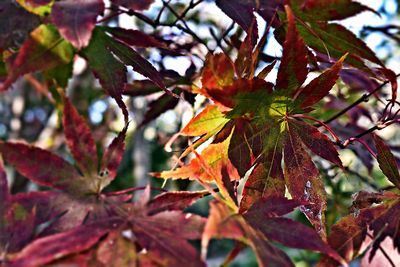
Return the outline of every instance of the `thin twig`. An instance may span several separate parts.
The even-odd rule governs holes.
[[[167,7],[170,12],[177,18],[177,21],[172,25],[170,26],[174,26],[187,33],[190,35],[197,41],[205,46],[209,52],[214,52],[208,47],[207,42],[206,42],[201,38],[192,30],[191,30],[189,26],[182,16],[183,15],[180,15],[171,7],[167,1],[163,0],[163,5]],[[178,20],[183,24],[183,25],[178,24]]]
[[[367,102],[370,96],[371,96],[383,88],[386,84],[390,83],[390,80],[386,80],[372,91],[370,93],[362,95],[359,99],[342,110],[329,119],[323,122],[327,124],[333,121],[361,103],[363,102]],[[400,77],[400,73],[396,75],[396,77]]]

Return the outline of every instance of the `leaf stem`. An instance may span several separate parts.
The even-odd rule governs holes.
[[[120,195],[133,192],[142,190],[146,189],[147,186],[143,186],[141,187],[135,187],[129,188],[122,190],[114,192],[109,192],[103,193],[104,195],[109,196],[113,196]],[[164,192],[168,192],[168,190],[161,188],[155,187],[151,187],[151,190],[154,190]]]
[[[343,144],[342,143],[343,147],[347,147],[347,146],[355,141],[356,141],[362,144],[370,153],[374,158],[377,158],[377,156],[376,154],[370,147],[366,142],[358,137],[354,137],[347,139]]]

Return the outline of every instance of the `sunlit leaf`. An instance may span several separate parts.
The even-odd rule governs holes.
[[[297,132],[293,131],[292,127],[288,124],[287,134],[284,143],[284,168],[286,184],[290,193],[294,199],[311,203],[301,208],[301,210],[307,217],[321,235],[325,235],[325,230],[324,213],[326,209],[326,195],[323,182],[320,176],[317,168],[306,151]]]
[[[16,0],[18,4],[19,4],[27,10],[33,13],[41,16],[45,16],[49,14],[50,14],[54,0]]]
[[[189,122],[180,132],[182,135],[189,136],[201,136],[205,134],[211,136],[218,132],[229,120],[225,116],[217,105],[208,105],[207,107],[193,118]]]
[[[187,179],[194,180],[198,179],[202,182],[206,182],[208,183],[217,180],[222,181],[222,169],[227,168],[229,175],[230,173],[231,180],[235,180],[240,179],[235,168],[230,162],[228,158],[228,149],[229,139],[223,141],[225,142],[210,145],[201,152],[201,154],[196,154],[195,158],[192,159],[189,164],[175,169],[170,171],[165,171],[158,173],[153,173],[154,176],[166,179]]]
[[[201,78],[203,88],[212,89],[218,89],[223,87],[232,83],[235,76],[234,67],[233,63],[226,55],[222,53],[211,55],[213,54],[208,54],[202,73],[202,80]]]
[[[17,54],[11,56],[6,60],[7,64],[8,76],[0,89],[0,90],[5,90],[20,76],[30,72],[47,70],[56,66],[68,63],[72,60],[73,54],[73,50],[72,46],[62,39],[54,26],[50,25],[41,25],[32,32],[29,37],[24,43]]]

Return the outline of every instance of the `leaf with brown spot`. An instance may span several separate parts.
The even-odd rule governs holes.
[[[319,171],[306,151],[302,143],[299,135],[292,128],[289,123],[284,143],[284,171],[286,184],[291,195],[296,200],[308,202],[310,204],[302,206],[301,210],[307,217],[317,230],[320,235],[325,236],[325,224],[324,213],[326,209],[326,194],[323,182],[319,175]]]

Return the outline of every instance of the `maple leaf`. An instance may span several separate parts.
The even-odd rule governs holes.
[[[216,5],[228,15],[231,19],[237,23],[247,32],[253,31],[252,32],[254,35],[254,41],[257,41],[257,27],[252,27],[255,19],[253,12],[255,8],[247,3],[243,3],[243,1],[239,1],[235,0],[234,1],[224,0],[216,0]]]
[[[209,195],[209,191],[187,192],[183,191],[183,192],[177,191],[179,192],[169,192],[163,193],[158,195],[147,203],[147,214],[152,215],[159,212],[164,211],[178,210],[182,210],[194,203],[196,200],[201,198],[207,195]]]
[[[280,197],[261,198],[243,215],[249,223],[249,224],[263,232],[266,237],[281,243],[290,247],[294,247],[318,251],[330,256],[340,261],[341,259],[335,251],[327,246],[313,229],[295,221],[285,218],[281,218],[277,217],[287,214],[303,203],[295,200],[290,200]],[[295,233],[296,231],[301,232],[304,236],[306,241],[298,239]]]
[[[257,256],[260,266],[293,266],[286,254],[271,245],[270,240],[274,240],[290,247],[314,250],[319,251],[336,259],[341,262],[341,257],[321,239],[313,229],[292,220],[278,217],[286,214],[290,212],[295,208],[301,205],[301,201],[289,200],[283,197],[270,197],[260,199],[246,212],[242,215],[235,213],[227,207],[224,203],[215,201],[210,203],[210,214],[203,234],[202,245],[204,254],[211,238],[226,238],[235,239],[252,247]],[[302,239],[298,238],[297,231],[306,234],[308,238]]]
[[[154,37],[143,32],[138,30],[127,29],[115,27],[102,27],[105,31],[109,33],[115,38],[127,44],[128,45],[136,47],[144,47],[142,48],[148,47],[167,48],[166,44],[160,41]]]
[[[297,98],[301,103],[301,108],[305,108],[319,102],[322,98],[326,96],[339,78],[339,72],[342,68],[342,64],[346,57],[346,55],[337,60],[332,67],[325,71],[316,78],[314,79],[304,87],[294,94],[299,96]]]
[[[10,266],[24,266],[29,262],[33,267],[49,263],[68,255],[92,248],[105,234],[110,234],[110,238],[115,238],[117,227],[127,228],[133,232],[140,246],[147,249],[152,256],[152,261],[165,265],[175,265],[190,264],[194,266],[204,266],[195,249],[185,240],[199,238],[204,224],[204,219],[196,215],[182,213],[182,209],[188,207],[196,200],[208,194],[207,192],[178,192],[164,193],[149,202],[149,187],[139,203],[121,205],[132,197],[123,192],[109,195],[99,193],[115,176],[116,170],[122,158],[124,137],[127,127],[114,140],[106,150],[101,163],[97,162],[97,157],[89,157],[97,154],[95,144],[89,128],[82,117],[78,113],[68,99],[64,97],[64,111],[63,122],[67,139],[67,144],[83,176],[69,163],[49,152],[30,146],[8,142],[0,144],[0,151],[6,162],[12,165],[21,173],[37,183],[62,190],[63,192],[35,192],[15,197],[15,203],[24,210],[33,212],[31,216],[24,215],[25,219],[31,222],[43,223],[49,220],[55,220],[43,230],[37,239],[17,253],[6,256]],[[26,152],[33,156],[28,162],[22,157]],[[2,192],[7,183],[2,179],[0,184]],[[33,226],[24,228],[30,235]],[[26,242],[22,242],[14,249],[19,250]],[[131,239],[130,249],[134,249],[135,245]],[[19,229],[15,222],[12,229]],[[22,240],[26,235],[22,234],[18,237]],[[39,218],[35,219],[37,209]],[[50,162],[54,168],[48,168]],[[40,249],[46,245],[45,251]],[[7,219],[11,224],[14,220]],[[3,198],[8,198],[5,193]]]
[[[188,123],[177,135],[190,136],[202,136],[193,144],[193,148],[196,148],[200,145],[206,141],[212,136],[218,133],[223,130],[225,126],[229,119],[225,118],[225,115],[221,109],[218,105],[207,105],[201,112],[191,119]],[[182,156],[184,156],[191,152],[191,146],[182,153]]]
[[[10,194],[8,186],[6,173],[2,162],[0,158],[0,252],[2,255],[10,252],[14,252],[20,249],[30,241],[36,224],[34,219],[36,214],[36,210],[27,210],[17,202],[13,200],[13,196]]]
[[[196,153],[196,157],[191,160],[189,164],[175,169],[170,171],[165,171],[158,173],[152,173],[154,176],[166,179],[185,179],[198,180],[207,183],[209,183],[215,180],[218,181],[222,181],[222,169],[226,167],[228,171],[232,180],[236,180],[240,177],[237,174],[236,170],[230,162],[228,158],[228,152],[229,138],[223,142],[209,145],[208,147],[203,150],[201,154]]]
[[[51,21],[56,25],[59,30],[61,35],[67,40],[72,43],[72,45],[78,49],[85,47],[89,44],[92,32],[95,26],[97,16],[102,14],[104,11],[104,4],[102,0],[64,0],[55,2],[51,14]]]
[[[222,53],[212,55],[208,55],[207,59],[204,66],[202,73],[202,84],[203,88],[212,89],[218,89],[222,90],[222,87],[226,85],[230,85],[233,81],[236,75],[233,62],[226,55]]]
[[[119,221],[113,221],[109,220],[104,222],[98,222],[77,227],[67,231],[38,239],[31,243],[18,253],[11,258],[9,266],[17,267],[20,266],[41,266],[63,257],[89,248],[93,245],[112,228]]]
[[[342,167],[342,163],[340,159],[337,151],[332,141],[324,134],[320,132],[317,128],[313,126],[298,120],[293,120],[293,119],[288,122],[289,126],[290,124],[290,129],[294,131],[299,137],[304,145],[309,149],[315,154],[329,161],[338,166]]]
[[[218,142],[229,143],[227,151],[229,163],[233,164],[242,178],[253,165],[257,165],[246,182],[241,203],[240,211],[244,212],[258,199],[268,196],[284,196],[285,185],[294,199],[308,202],[301,209],[323,237],[325,235],[324,214],[326,207],[326,196],[323,183],[318,170],[307,151],[306,147],[319,156],[337,165],[343,166],[332,141],[316,128],[296,119],[296,112],[303,112],[308,107],[318,102],[327,95],[338,78],[344,57],[304,87],[301,87],[308,73],[307,66],[307,50],[296,28],[295,18],[289,7],[286,6],[289,27],[284,44],[282,62],[279,68],[276,86],[258,78],[242,78],[235,71],[235,66],[225,54],[208,55],[202,74],[202,88],[198,91],[215,101],[223,112],[211,116],[211,111],[216,111],[217,107],[213,106],[196,116],[182,132],[188,131],[190,135],[205,135],[199,139],[201,143],[214,134]],[[191,178],[210,182],[214,177],[219,188],[227,195],[227,190],[219,181],[223,178],[220,174],[225,164],[216,166],[215,147],[220,144],[212,144],[187,165],[170,172],[165,172],[156,175],[165,178]],[[224,125],[233,134],[216,134],[214,123],[206,128],[196,124],[210,119],[216,119],[218,129]],[[219,117],[228,118],[229,122],[224,121]],[[189,130],[195,126],[200,130]],[[284,173],[281,165],[284,160]],[[247,71],[240,74],[247,76]],[[182,157],[188,154],[186,150]]]
[[[373,239],[372,248],[369,254],[369,261],[373,258],[382,241],[387,237],[391,237],[393,241],[393,246],[399,251],[400,244],[398,242],[399,238],[398,234],[400,225],[399,216],[400,208],[399,195],[391,192],[379,193],[360,192],[356,196],[353,202],[353,209],[355,213],[346,216],[342,218],[331,227],[331,233],[328,237],[328,242],[348,263],[362,253],[361,248],[369,230],[371,230]],[[337,266],[337,264],[330,259],[323,257],[318,264],[318,266]],[[375,203],[380,204],[372,206]]]
[[[107,238],[100,242],[96,251],[93,251],[92,257],[95,258],[95,264],[93,258],[90,262],[97,266],[110,266],[114,267],[125,266],[137,266],[136,262],[138,261],[139,256],[136,250],[135,244],[128,238],[124,237],[121,231],[113,231],[108,234]]]
[[[187,264],[194,266],[204,266],[195,248],[186,241],[188,239],[199,239],[203,227],[204,219],[196,215],[188,215],[178,211],[167,211],[161,212],[151,216],[145,216],[136,213],[131,220],[132,226],[132,231],[137,238],[140,245],[150,251],[151,255],[155,256],[159,259],[163,266],[177,266]]]
[[[285,39],[284,46],[281,63],[281,67],[279,69],[277,78],[276,87],[279,90],[286,90],[288,95],[295,89],[301,85],[302,85],[306,78],[308,73],[307,66],[307,50],[303,40],[300,36],[297,31],[295,22],[295,18],[290,8],[286,5],[286,11],[288,23],[288,27]]]
[[[283,173],[282,169],[280,165],[282,158],[281,152],[276,150],[276,154],[270,153],[270,159],[265,161],[261,164],[258,164],[252,172],[245,183],[240,204],[240,212],[242,213],[250,208],[255,203],[260,199],[263,198],[278,196],[283,196],[285,192],[285,182],[283,177]]]
[[[9,56],[6,60],[8,75],[6,79],[0,88],[0,92],[10,87],[15,80],[20,76],[27,73],[42,70],[47,70],[57,66],[71,62],[73,57],[73,50],[72,46],[62,39],[55,27],[51,25],[41,25],[29,34],[30,36],[24,43],[17,54]]]
[[[285,180],[289,191],[294,199],[303,200],[311,203],[301,208],[301,211],[307,216],[310,221],[316,228],[318,232],[324,235],[325,231],[324,220],[324,212],[326,209],[326,196],[325,189],[317,168],[308,154],[305,150],[300,138],[296,132],[292,131],[289,123],[287,132],[284,143],[284,162]]]
[[[352,16],[363,11],[374,11],[369,8],[356,2],[348,0],[332,1],[303,1],[298,0],[291,1],[290,5],[296,17],[298,30],[304,41],[307,45],[316,51],[334,58],[339,58],[344,54],[349,53],[346,62],[360,69],[363,69],[371,73],[371,70],[364,64],[363,59],[366,59],[383,67],[383,64],[374,53],[362,40],[358,38],[350,31],[340,24],[334,23],[328,23],[328,21],[342,19]],[[274,32],[278,40],[283,40],[283,30],[287,27],[284,23]]]
[[[61,230],[69,229],[83,222],[85,218],[89,221],[108,216],[113,213],[113,207],[118,203],[122,203],[130,199],[130,195],[114,196],[107,197],[101,194],[102,189],[108,185],[115,177],[117,168],[121,162],[124,149],[124,141],[127,128],[126,126],[105,151],[102,161],[98,163],[97,156],[97,150],[90,130],[83,119],[71,104],[68,99],[64,97],[64,111],[63,122],[67,139],[67,144],[76,161],[81,173],[72,165],[60,157],[40,148],[19,143],[6,142],[0,143],[0,151],[5,161],[14,167],[20,173],[31,180],[41,185],[60,190],[64,192],[57,194],[38,193],[32,197],[18,200],[24,207],[31,211],[36,204],[38,213],[46,218],[64,214],[46,230],[46,234]],[[40,194],[45,194],[52,204],[42,202],[43,196]]]
[[[398,249],[397,250],[400,254],[400,230],[399,232],[400,226],[400,201],[399,199],[393,203],[388,204],[386,212],[371,222],[370,227],[373,232],[374,240],[371,251],[369,257],[369,261],[373,258],[376,252],[379,248],[381,243],[386,237],[390,237],[393,241],[393,247]]]
[[[307,20],[316,21],[320,21],[341,20],[355,15],[362,12],[369,11],[376,12],[368,7],[358,2],[355,2],[351,0],[314,0],[310,1],[296,0],[291,0],[291,6],[296,14],[298,14],[303,18]]]
[[[154,199],[149,202],[150,187],[147,187],[140,200],[136,203],[126,205],[127,215],[128,227],[135,237],[137,243],[143,248],[147,250],[151,259],[150,261],[161,266],[181,266],[185,265],[196,266],[206,266],[200,258],[194,247],[187,242],[187,240],[200,238],[204,227],[205,220],[200,216],[188,213],[183,213],[182,210],[190,205],[205,193],[173,192],[165,193]],[[166,202],[162,201],[158,198],[166,200]],[[171,205],[165,205],[168,201]]]
[[[122,110],[127,123],[129,115],[125,104],[122,100],[122,94],[127,79],[126,72],[126,66],[132,66],[133,70],[143,75],[151,80],[162,89],[171,94],[165,87],[161,76],[155,68],[150,63],[134,50],[130,47],[106,34],[105,29],[101,27],[95,27],[92,34],[92,38],[90,44],[84,49],[81,52],[84,57],[88,59],[90,67],[108,94],[115,99],[118,105]]]
[[[197,215],[181,212],[195,201],[207,192],[166,192],[149,201],[150,189],[148,185],[138,201],[134,203],[128,203],[118,207],[119,212],[118,216],[110,217],[103,223],[108,223],[102,236],[107,236],[102,240],[91,240],[97,242],[92,244],[84,250],[78,247],[77,249],[66,247],[68,249],[54,248],[62,253],[81,252],[75,257],[69,257],[64,260],[54,262],[61,264],[75,264],[95,266],[129,266],[136,264],[140,266],[148,264],[160,266],[181,266],[185,265],[196,266],[205,266],[195,248],[186,240],[199,239],[204,227],[205,219]],[[98,222],[75,228],[78,232],[81,227],[87,229],[86,237],[93,230],[85,227],[94,226],[94,231]],[[117,258],[115,252],[122,257]],[[141,250],[139,254],[137,249]]]
[[[53,3],[54,5],[54,0],[17,0],[16,2],[28,11],[41,16],[45,16],[49,14],[50,14]]]
[[[396,187],[400,189],[400,176],[397,165],[396,160],[394,156],[391,152],[389,148],[383,141],[383,140],[376,135],[374,133],[373,138],[377,151],[378,151],[377,155],[377,159],[379,164],[379,166],[383,172],[388,178]]]
[[[91,133],[90,129],[83,118],[79,115],[77,111],[66,97],[64,100],[64,109],[63,124],[65,128],[64,130],[68,147],[70,148],[71,152],[74,157],[79,168],[85,175],[92,175],[97,174],[98,170],[98,165],[97,150],[95,142]]]

